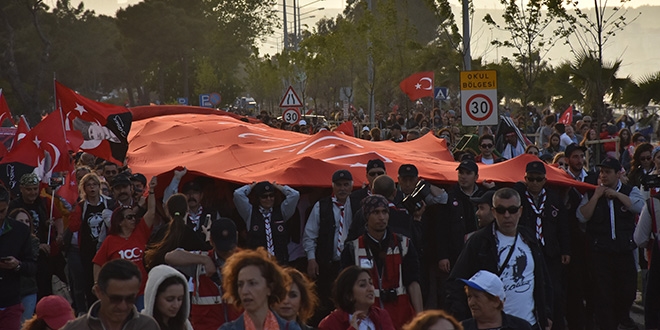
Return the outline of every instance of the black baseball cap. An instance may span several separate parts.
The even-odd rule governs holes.
[[[396,123],[392,125],[390,129],[393,130],[395,129],[402,130],[402,127],[397,123]]]
[[[143,174],[139,173],[136,173],[131,176],[130,180],[133,181],[139,182],[146,186],[147,182],[147,180],[145,176]]]
[[[491,190],[490,190],[486,192],[481,196],[477,197],[470,197],[471,202],[477,205],[480,204],[485,204],[487,203],[490,207],[494,206],[492,202],[495,191]]]
[[[476,174],[478,174],[478,166],[474,160],[468,160],[470,159],[461,161],[459,165],[456,169],[457,170],[461,169],[462,168],[473,172]]]
[[[531,161],[533,162],[529,162],[526,166],[526,173],[546,174],[546,170],[543,162],[539,161]]]
[[[415,165],[409,164],[404,164],[400,166],[398,171],[398,175],[402,177],[416,177],[419,175],[418,170]]]
[[[237,228],[235,224],[231,219],[222,217],[212,222],[211,229],[210,228],[211,239],[214,245],[216,250],[222,252],[229,251],[233,249],[237,246]]]
[[[567,146],[566,147],[564,153],[567,158],[570,158],[571,155],[574,151],[579,150],[586,151],[586,147],[582,146],[579,145],[575,143],[572,143]]]
[[[349,171],[342,169],[343,170],[338,170],[332,174],[332,182],[335,183],[341,180],[347,180],[352,181],[353,179],[351,174]]]
[[[124,174],[119,174],[115,176],[112,181],[111,186],[113,188],[117,186],[126,185],[131,185],[131,182],[128,176]]]
[[[181,190],[183,194],[184,193],[185,194],[192,190],[193,191],[202,192],[202,187],[200,183],[195,180],[193,180],[184,184]]]
[[[384,170],[385,170],[385,166],[383,161],[380,159],[372,159],[370,160],[369,160],[366,167],[366,171],[369,172],[371,169],[376,168],[381,168]]]
[[[606,158],[598,165],[595,166],[600,167],[605,167],[613,169],[616,171],[622,170],[621,169],[621,165],[619,161],[617,159],[613,158]]]

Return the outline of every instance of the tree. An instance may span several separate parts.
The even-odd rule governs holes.
[[[616,100],[621,97],[621,92],[628,80],[616,78],[616,75],[621,65],[622,61],[616,61],[610,64],[601,65],[600,59],[592,54],[579,54],[570,67],[570,78],[573,85],[580,90],[583,96],[583,104],[587,114],[594,116],[600,121],[605,121],[611,119],[611,111],[606,108],[604,102],[604,97],[607,93],[611,94],[612,99]]]
[[[556,22],[562,23],[568,19],[561,1],[549,0],[530,0],[520,6],[516,0],[499,0],[506,7],[503,15],[504,25],[500,25],[494,21],[490,14],[486,15],[483,20],[488,24],[498,29],[509,32],[510,38],[503,40],[495,40],[491,42],[497,46],[502,46],[514,49],[514,59],[517,64],[516,68],[520,73],[523,83],[520,97],[522,101],[522,105],[526,106],[536,89],[536,83],[544,67],[547,67],[546,56],[558,41],[566,37],[571,31],[558,28],[553,31],[550,25]]]

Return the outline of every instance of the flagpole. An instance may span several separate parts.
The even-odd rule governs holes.
[[[53,222],[54,202],[55,194],[55,190],[51,185],[51,203],[50,207],[49,226],[48,233],[47,244],[50,245],[51,239],[51,234]]]

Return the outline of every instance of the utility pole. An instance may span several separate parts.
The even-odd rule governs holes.
[[[369,91],[370,95],[369,102],[369,110],[370,120],[372,123],[372,128],[376,126],[375,117],[375,108],[374,85],[374,75],[375,77],[372,50],[372,43],[369,37],[367,41],[368,51],[368,82],[370,86],[370,90]],[[373,9],[372,4],[373,0],[368,0],[368,10],[373,13]]]
[[[462,0],[462,5],[463,39],[464,61],[464,71],[471,71],[471,65],[470,42],[470,35],[469,0]]]
[[[283,40],[284,50],[287,50],[288,48],[289,41],[288,40],[287,18],[287,7],[286,0],[282,0],[283,2]]]

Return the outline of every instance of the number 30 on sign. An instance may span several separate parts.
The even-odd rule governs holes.
[[[496,71],[492,70],[486,70],[482,71],[462,71],[460,77],[462,112],[462,124],[465,126],[494,125],[498,124],[497,93],[497,80]]]
[[[296,108],[287,108],[283,113],[282,117],[284,121],[290,124],[294,124],[298,122],[300,119],[300,111]]]

